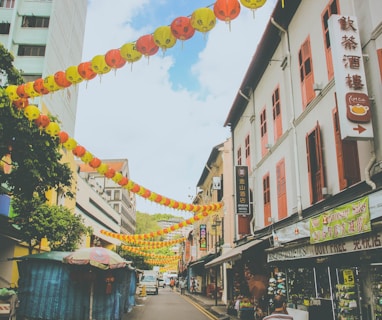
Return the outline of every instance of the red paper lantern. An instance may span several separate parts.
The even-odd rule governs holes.
[[[115,169],[114,169],[110,167],[109,167],[105,174],[104,173],[105,177],[109,178],[113,178],[116,172],[115,173]]]
[[[136,184],[135,183],[131,190],[132,192],[137,193],[140,189],[140,185]]]
[[[85,154],[86,150],[83,146],[77,145],[72,151],[72,153],[76,156],[80,158],[81,157]]]
[[[45,95],[49,93],[49,91],[44,85],[44,80],[43,78],[39,78],[34,81],[34,85],[33,86],[34,90],[40,94]]]
[[[155,198],[155,202],[160,203],[162,200],[162,196],[161,195],[157,195],[156,200]]]
[[[29,106],[29,100],[26,98],[22,98],[24,99],[20,99],[13,101],[12,102],[12,103],[15,107],[16,108],[19,110],[24,109],[28,104]]]
[[[97,75],[93,70],[91,66],[91,62],[90,61],[88,62],[84,62],[79,64],[77,68],[78,70],[78,72],[82,78],[86,80],[90,80],[96,77]]]
[[[173,34],[177,39],[182,40],[187,40],[191,38],[195,33],[195,29],[192,27],[191,23],[190,18],[182,16],[175,19],[174,19],[170,26]]]
[[[40,114],[38,118],[35,120],[34,121],[36,125],[40,128],[44,128],[48,126],[50,122],[50,120],[48,116],[44,114]]]
[[[16,90],[17,95],[21,98],[29,98],[29,96],[25,91],[25,86],[26,85],[22,84],[18,86]]]
[[[159,48],[156,44],[153,35],[149,34],[147,35],[142,36],[137,40],[136,45],[136,47],[137,51],[138,51],[147,57],[155,54],[158,52]]]
[[[101,160],[99,158],[95,157],[89,162],[89,165],[93,168],[98,168],[101,164]]]
[[[65,143],[68,139],[69,137],[68,133],[67,133],[63,131],[62,131],[57,135],[59,136],[59,140],[61,144]]]
[[[122,178],[118,183],[119,185],[124,186],[129,182],[129,179],[126,177],[122,177]]]
[[[59,86],[63,88],[67,88],[68,87],[72,84],[66,77],[66,73],[63,71],[59,71],[54,74],[54,80],[57,84]]]
[[[126,60],[122,57],[119,49],[111,49],[113,50],[109,50],[105,55],[105,60],[108,66],[115,69],[123,67],[126,63]]]
[[[236,18],[239,14],[241,9],[240,4],[238,0],[217,0],[214,5],[214,13],[217,19],[230,23],[230,21]]]

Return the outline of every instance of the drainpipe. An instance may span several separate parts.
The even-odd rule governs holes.
[[[365,182],[370,186],[372,190],[375,190],[376,188],[376,184],[371,180],[370,175],[370,171],[372,167],[376,160],[376,157],[374,151],[373,154],[368,164],[365,169]]]
[[[290,95],[289,93],[290,102],[289,102],[291,110],[291,115],[290,124],[292,132],[293,138],[293,149],[295,161],[294,160],[295,172],[296,185],[297,207],[297,211],[299,220],[303,220],[302,213],[301,188],[300,181],[300,175],[299,170],[300,170],[298,154],[297,133],[296,128],[294,124],[295,119],[294,102],[294,95],[292,77],[290,69],[290,45],[289,36],[288,32],[271,17],[271,23],[279,30],[284,34],[286,38],[285,43],[285,48],[287,59],[287,64],[288,68],[286,68],[288,73],[289,82],[290,88],[289,87]]]

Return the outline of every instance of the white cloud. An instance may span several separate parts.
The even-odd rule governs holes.
[[[190,202],[189,195],[195,196],[195,188],[212,148],[230,136],[229,129],[222,127],[262,33],[263,27],[261,16],[266,15],[266,22],[274,5],[269,4],[258,10],[255,20],[250,10],[243,8],[238,18],[231,22],[231,32],[225,23],[218,21],[217,26],[203,39],[202,34],[197,34],[183,45],[183,50],[193,50],[193,41],[205,41],[205,49],[195,53],[198,57],[198,63],[189,67],[203,91],[195,92],[183,86],[182,90],[174,91],[170,75],[171,67],[176,71],[177,62],[173,52],[180,49],[180,42],[163,56],[160,52],[149,59],[143,58],[132,65],[132,71],[129,65],[90,81],[86,85],[81,83],[76,128],[76,139],[97,157],[104,158],[127,158],[129,163],[131,179],[150,190],[179,201]],[[149,7],[149,1],[113,1],[113,9],[110,1],[92,0],[89,5],[84,54],[84,61],[89,60],[97,54],[103,54],[112,49],[132,41],[159,26],[135,27],[132,23],[135,14]],[[145,212],[172,212],[167,208],[142,199],[138,203],[137,210]],[[190,12],[179,12],[178,15],[188,15]]]

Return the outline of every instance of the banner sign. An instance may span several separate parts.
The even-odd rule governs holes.
[[[250,205],[249,197],[248,174],[248,167],[246,166],[235,166],[236,191],[236,214],[241,215],[250,215]]]
[[[310,244],[318,243],[355,235],[371,231],[371,226],[369,206],[369,197],[365,197],[353,202],[348,203],[325,212],[316,217],[310,219]]]
[[[201,224],[200,227],[200,237],[199,242],[200,246],[199,247],[201,251],[206,251],[207,249],[207,231],[206,224]]]
[[[277,249],[267,253],[267,262],[278,261],[282,261],[309,258],[316,258],[334,255],[358,252],[376,249],[382,249],[382,232],[377,232],[375,233],[369,233],[358,236],[354,236],[353,238],[341,239],[328,242],[311,245],[307,244],[303,245],[297,245],[293,247],[289,247],[288,249]]]
[[[373,138],[372,117],[370,104],[367,87],[362,48],[358,23],[356,17],[352,16],[331,15],[328,21],[329,32],[333,63],[336,93],[338,105],[338,112],[342,139],[356,139],[363,140]]]

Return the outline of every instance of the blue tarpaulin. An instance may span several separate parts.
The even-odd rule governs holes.
[[[102,270],[86,265],[82,266],[65,264],[61,260],[71,252],[46,252],[46,253],[30,255],[23,257],[18,261],[19,275],[18,297],[20,301],[16,316],[23,318],[45,320],[58,320],[89,319],[91,284],[94,284],[93,296],[92,319],[101,320],[120,320],[125,312],[130,311],[135,303],[135,295],[136,281],[135,270],[128,266],[123,268],[110,270]],[[107,290],[107,283],[106,279],[111,277],[115,280],[111,283],[111,290]]]

